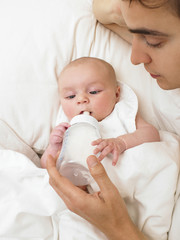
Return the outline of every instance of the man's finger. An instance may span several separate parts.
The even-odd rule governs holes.
[[[104,195],[107,191],[108,195],[110,190],[111,193],[111,190],[115,188],[115,187],[109,178],[103,166],[97,158],[93,155],[88,157],[87,162],[90,172],[92,176],[98,185],[100,189],[100,190],[103,194]]]

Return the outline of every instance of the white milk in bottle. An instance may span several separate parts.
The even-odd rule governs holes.
[[[91,184],[93,180],[91,176],[87,165],[86,160],[89,155],[93,155],[93,151],[96,147],[91,145],[92,141],[96,140],[101,138],[99,131],[98,125],[98,121],[93,117],[89,115],[89,112],[84,112],[83,114],[75,116],[70,122],[71,126],[66,130],[60,155],[57,161],[57,167],[60,173],[64,176],[68,178],[71,182],[77,186],[82,186]]]

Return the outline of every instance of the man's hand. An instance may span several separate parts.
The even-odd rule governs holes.
[[[65,203],[68,208],[73,212],[77,214],[85,219],[95,226],[106,235],[109,240],[143,240],[145,239],[141,232],[135,227],[128,215],[125,204],[118,191],[107,175],[105,169],[95,156],[88,156],[87,162],[90,172],[92,176],[99,186],[100,191],[92,194],[89,194],[81,189],[73,185],[69,180],[64,177],[60,175],[56,168],[56,159],[50,156],[49,155],[47,162],[47,168],[49,175],[49,181],[51,185],[57,193]]]

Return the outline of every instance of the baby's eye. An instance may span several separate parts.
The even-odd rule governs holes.
[[[95,90],[94,91],[90,91],[90,94],[96,94],[100,92],[101,91]]]
[[[72,99],[76,96],[75,95],[71,95],[66,97],[68,99]]]

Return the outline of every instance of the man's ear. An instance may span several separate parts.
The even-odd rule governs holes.
[[[120,86],[117,86],[116,93],[116,102],[118,102],[120,98]]]

